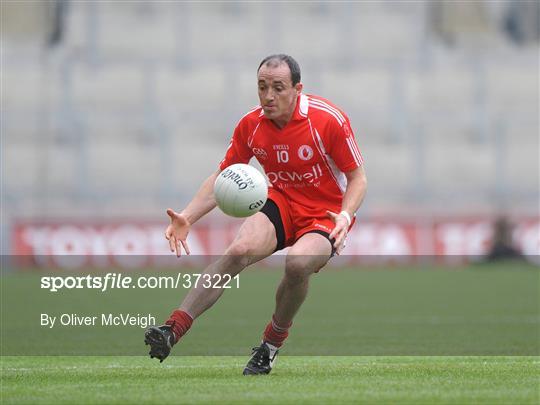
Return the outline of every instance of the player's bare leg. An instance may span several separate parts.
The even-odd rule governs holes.
[[[332,249],[330,242],[324,236],[314,233],[308,233],[301,237],[289,251],[286,260],[285,273],[276,292],[276,305],[274,315],[278,324],[283,325],[287,325],[291,324],[294,317],[307,295],[309,283],[309,277],[315,272],[325,266],[329,259]]]
[[[215,275],[216,274],[223,275],[227,274],[233,277],[238,274],[246,267],[272,254],[277,244],[274,226],[265,214],[258,213],[245,220],[236,237],[223,256],[204,270],[203,274]],[[165,325],[148,329],[145,334],[145,342],[151,346],[150,357],[156,357],[162,361],[168,356],[172,347],[190,328],[193,320],[209,308],[219,299],[223,292],[223,288],[204,288],[202,283],[193,287],[184,299],[179,309],[174,311]]]
[[[208,274],[212,275],[217,274],[223,275],[228,274],[233,277],[240,273],[246,267],[272,254],[276,248],[277,242],[274,225],[270,221],[266,215],[262,213],[258,213],[244,221],[235,239],[227,249],[224,255],[204,270],[204,274]],[[223,288],[204,288],[201,286],[196,286],[192,288],[184,299],[179,309],[184,311],[196,318],[213,305],[223,293]]]
[[[271,370],[279,349],[288,335],[288,329],[292,324],[292,320],[307,296],[310,276],[315,272],[321,269],[329,260],[332,250],[329,240],[320,234],[308,233],[301,237],[289,251],[286,258],[285,273],[277,290],[275,311],[271,321],[267,326],[264,333],[262,345],[254,349],[252,357],[244,370],[244,375],[268,374]]]

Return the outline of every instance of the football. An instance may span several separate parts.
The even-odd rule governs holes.
[[[214,194],[218,207],[226,214],[235,217],[247,217],[252,215],[259,211],[264,205],[267,199],[268,192],[268,188],[265,176],[258,170],[254,167],[247,164],[233,164],[222,171],[218,176],[214,185]]]

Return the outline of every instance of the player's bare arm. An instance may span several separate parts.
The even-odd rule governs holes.
[[[220,171],[216,171],[204,181],[202,185],[194,197],[185,209],[178,213],[171,209],[167,209],[167,214],[169,215],[171,222],[167,228],[165,234],[166,239],[168,240],[171,252],[175,252],[178,257],[181,255],[181,246],[187,254],[191,254],[187,242],[187,237],[189,232],[190,226],[216,207],[216,203],[213,191],[213,186]]]
[[[336,225],[330,235],[330,238],[335,238],[334,246],[339,254],[343,248],[344,242],[350,225],[350,221],[363,202],[367,188],[367,180],[364,168],[361,166],[353,170],[345,173],[347,180],[347,185],[342,204],[342,209],[341,213],[328,212],[328,214],[334,221]]]

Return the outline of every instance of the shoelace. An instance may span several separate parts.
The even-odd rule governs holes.
[[[261,366],[264,360],[265,354],[266,354],[263,346],[260,346],[252,348],[252,356],[253,354],[252,361],[253,361],[259,366]]]

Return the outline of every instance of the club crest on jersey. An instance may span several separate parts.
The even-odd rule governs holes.
[[[261,148],[257,148],[255,147],[251,149],[255,157],[265,160],[269,157],[268,156],[265,150]]]
[[[310,146],[306,145],[303,145],[299,147],[298,151],[298,155],[300,159],[306,161],[310,160],[313,156],[313,150]]]

